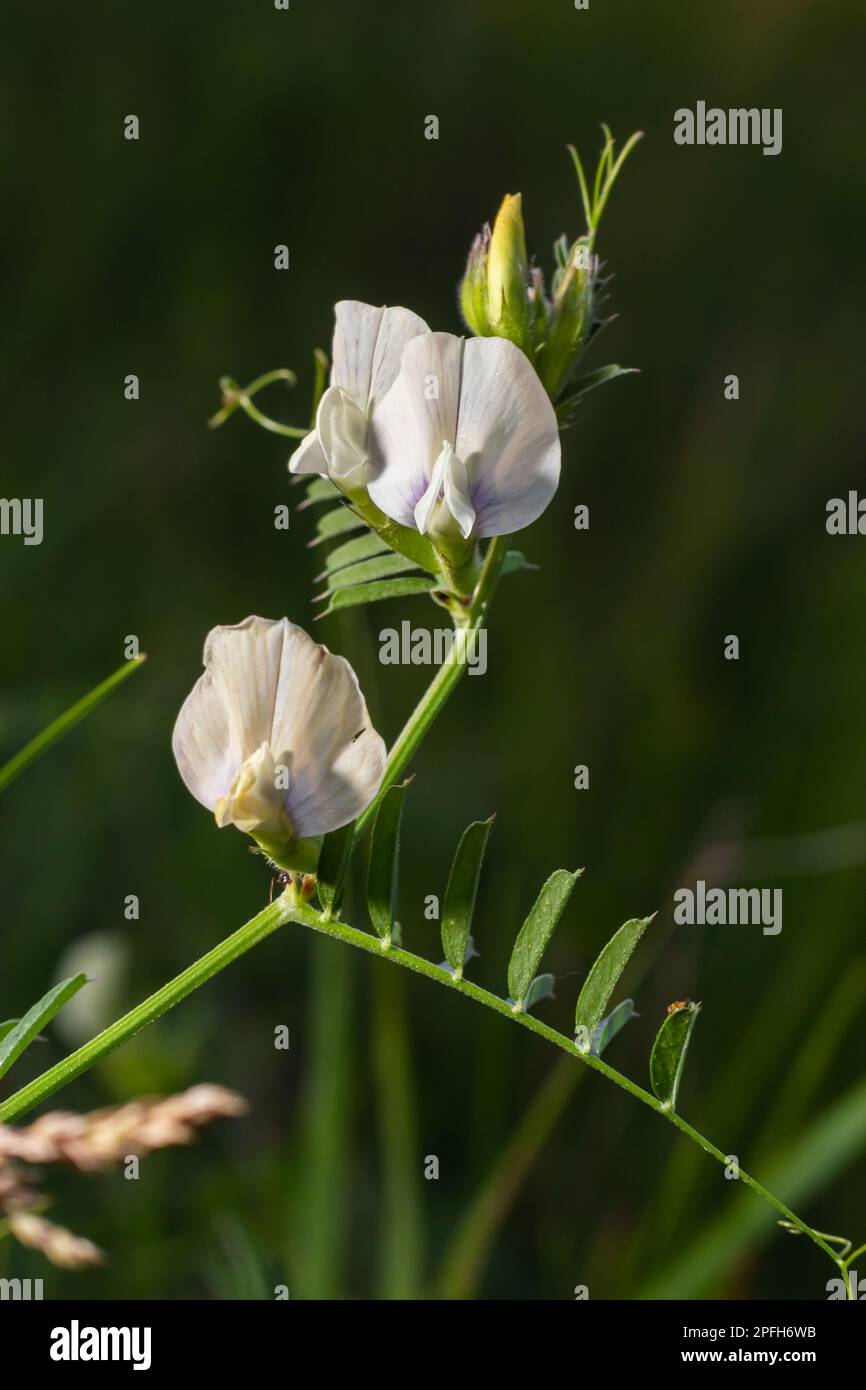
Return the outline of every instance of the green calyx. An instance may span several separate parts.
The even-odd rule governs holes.
[[[277,869],[295,873],[312,874],[316,872],[321,848],[324,836],[300,838],[289,835],[285,837],[271,837],[260,833],[251,836],[265,855]]]

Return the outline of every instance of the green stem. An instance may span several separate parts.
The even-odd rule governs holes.
[[[379,938],[335,920],[328,921],[312,908],[300,905],[290,908],[289,915],[291,920],[409,969],[480,1003],[550,1042],[573,1058],[601,1074],[666,1120],[726,1168],[730,1158],[667,1105],[594,1055],[581,1052],[572,1040],[531,1015],[515,1009],[514,1005],[464,978],[457,979],[451,972],[396,946],[388,946]],[[844,1264],[825,1240],[741,1167],[738,1178],[778,1211],[777,1212],[820,1247],[838,1268]]]
[[[128,1013],[116,1021],[90,1041],[0,1104],[0,1123],[10,1123],[80,1076],[105,1057],[159,1018],[229,964],[291,919],[292,904],[288,891],[226,939]]]
[[[355,823],[354,841],[358,841],[374,818],[382,799],[390,786],[399,779],[451,693],[467,669],[466,661],[453,660],[441,666],[393,745],[387,761],[382,783],[376,796]],[[467,641],[470,633],[481,629],[485,624],[509,545],[510,537],[496,537],[488,546],[477,585],[466,613],[465,621],[458,629],[458,640]],[[465,638],[460,638],[459,633],[466,633]]]

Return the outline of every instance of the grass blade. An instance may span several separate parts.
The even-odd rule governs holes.
[[[125,661],[121,667],[50,724],[0,769],[0,793],[4,790],[34,762],[94,709],[135,671],[139,668],[147,657],[143,654],[138,657]]]

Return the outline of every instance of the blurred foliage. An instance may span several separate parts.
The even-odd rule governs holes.
[[[408,304],[436,327],[459,331],[455,292],[470,240],[507,191],[522,191],[530,252],[547,264],[555,237],[581,230],[569,141],[591,156],[605,119],[618,136],[647,132],[611,199],[598,249],[612,271],[615,320],[588,365],[615,359],[642,372],[592,394],[566,442],[561,493],[520,545],[541,570],[505,581],[491,623],[488,676],[464,682],[418,759],[404,826],[399,914],[407,946],[438,959],[438,925],[423,918],[424,896],[443,892],[452,851],[466,822],[498,812],[475,920],[473,977],[502,992],[510,946],[541,879],[559,864],[587,866],[544,962],[561,980],[541,1014],[567,1032],[584,973],[618,922],[660,909],[625,979],[640,1012],[607,1058],[645,1083],[650,1043],[672,998],[704,1001],[678,1104],[690,1121],[793,1201],[815,1225],[863,1239],[864,1149],[858,1129],[866,862],[862,541],[825,535],[825,501],[862,484],[863,189],[852,156],[862,122],[864,11],[851,0],[622,4],[478,0],[420,6],[294,2],[289,12],[216,0],[126,6],[95,0],[83,7],[9,7],[3,45],[4,495],[45,497],[43,546],[0,541],[0,761],[121,661],[125,635],[138,634],[148,667],[26,775],[0,804],[1,1018],[19,1014],[66,970],[78,939],[105,932],[127,951],[104,1017],[142,996],[260,908],[269,882],[239,834],[218,830],[180,784],[168,747],[173,718],[198,672],[205,631],[253,612],[308,622],[315,569],[309,513],[276,532],[272,509],[288,497],[287,445],[239,418],[210,435],[218,378],[290,365],[301,375],[294,394],[273,386],[263,407],[301,424],[307,418],[314,346],[328,347],[335,298]],[[0,1273],[44,1274],[47,1296],[262,1297],[286,1283],[294,1296],[407,1294],[444,1267],[451,1287],[492,1297],[638,1296],[667,1288],[700,1296],[821,1297],[831,1271],[817,1252],[766,1226],[758,1204],[666,1126],[596,1076],[561,1082],[550,1049],[419,979],[376,980],[382,965],[287,928],[62,1095],[62,1106],[82,1108],[211,1079],[242,1091],[252,1116],[143,1164],[141,1179],[68,1177],[58,1184],[58,1217],[113,1253],[107,1270],[66,1275],[0,1243]],[[393,738],[426,672],[377,665],[377,631],[410,610],[394,610],[326,619],[315,633],[355,662],[378,729]],[[784,930],[673,928],[672,891],[699,878],[784,888]],[[784,153],[675,147],[672,112],[697,101],[784,108]],[[64,1044],[55,1029],[14,1070],[18,1084],[58,1057]],[[460,1228],[486,1181],[491,1242]],[[817,1137],[835,1160],[816,1171],[810,1121],[835,1106]],[[722,660],[724,635],[741,636],[740,662]],[[827,1011],[852,970],[860,991]],[[291,271],[273,270],[273,247],[289,244]],[[141,376],[141,401],[123,400],[126,374]],[[726,373],[740,375],[741,400],[723,400]],[[574,764],[589,764],[590,790],[573,790]],[[122,139],[126,114],[140,115],[140,141]],[[590,531],[572,529],[576,504],[590,505]],[[440,116],[439,142],[422,138],[426,114]],[[140,921],[123,918],[127,894],[140,895]],[[291,1028],[289,1053],[272,1046],[279,1023]],[[425,1156],[439,1156],[439,1181],[423,1180]],[[452,1263],[459,1236],[473,1268]]]

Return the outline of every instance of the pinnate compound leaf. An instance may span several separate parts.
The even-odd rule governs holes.
[[[0,1078],[4,1075],[37,1036],[42,1029],[87,982],[86,974],[81,973],[60,982],[45,994],[9,1031],[0,1043]]]
[[[556,407],[556,412],[561,429],[567,429],[576,422],[583,396],[589,391],[621,376],[638,372],[638,368],[624,368],[617,364],[610,364],[589,373],[578,380],[566,396],[560,400]]]
[[[305,498],[298,506],[299,512],[315,504],[340,498],[341,494],[339,490],[328,477],[318,477],[308,485]]]
[[[555,871],[544,884],[516,939],[508,967],[508,986],[511,997],[521,1007],[553,931],[570,897],[576,882],[583,870],[572,873],[561,869]]]
[[[335,537],[344,535],[365,525],[363,518],[346,505],[341,505],[323,514],[317,523],[316,529],[317,535],[308,545],[314,546]]]
[[[441,937],[446,960],[455,973],[462,973],[472,921],[483,858],[493,818],[470,824],[464,832],[456,850],[449,875],[442,912]]]
[[[653,1091],[666,1108],[675,1109],[677,1097],[687,1051],[694,1023],[701,1006],[691,1001],[673,1006],[660,1027],[653,1046],[650,1059],[650,1078]]]
[[[369,914],[376,933],[384,940],[391,939],[394,927],[399,866],[400,831],[405,793],[410,781],[391,786],[385,794],[376,813],[371,840],[367,890]]]
[[[373,531],[349,540],[334,548],[329,554],[326,560],[326,572],[331,573],[355,563],[386,552],[389,548],[386,542]]]
[[[317,618],[321,618],[340,610],[391,598],[410,596],[429,593],[436,585],[434,580],[420,577],[408,577],[404,578],[381,580],[340,590],[332,595],[329,605]]]
[[[601,951],[591,969],[578,998],[575,1017],[575,1031],[578,1036],[578,1045],[582,1051],[589,1052],[596,1029],[604,1014],[611,995],[637,943],[648,925],[653,919],[654,914],[646,918],[630,920],[623,924]]]
[[[390,551],[389,553],[359,561],[329,575],[327,582],[327,593],[333,593],[357,585],[418,569],[412,560]]]

